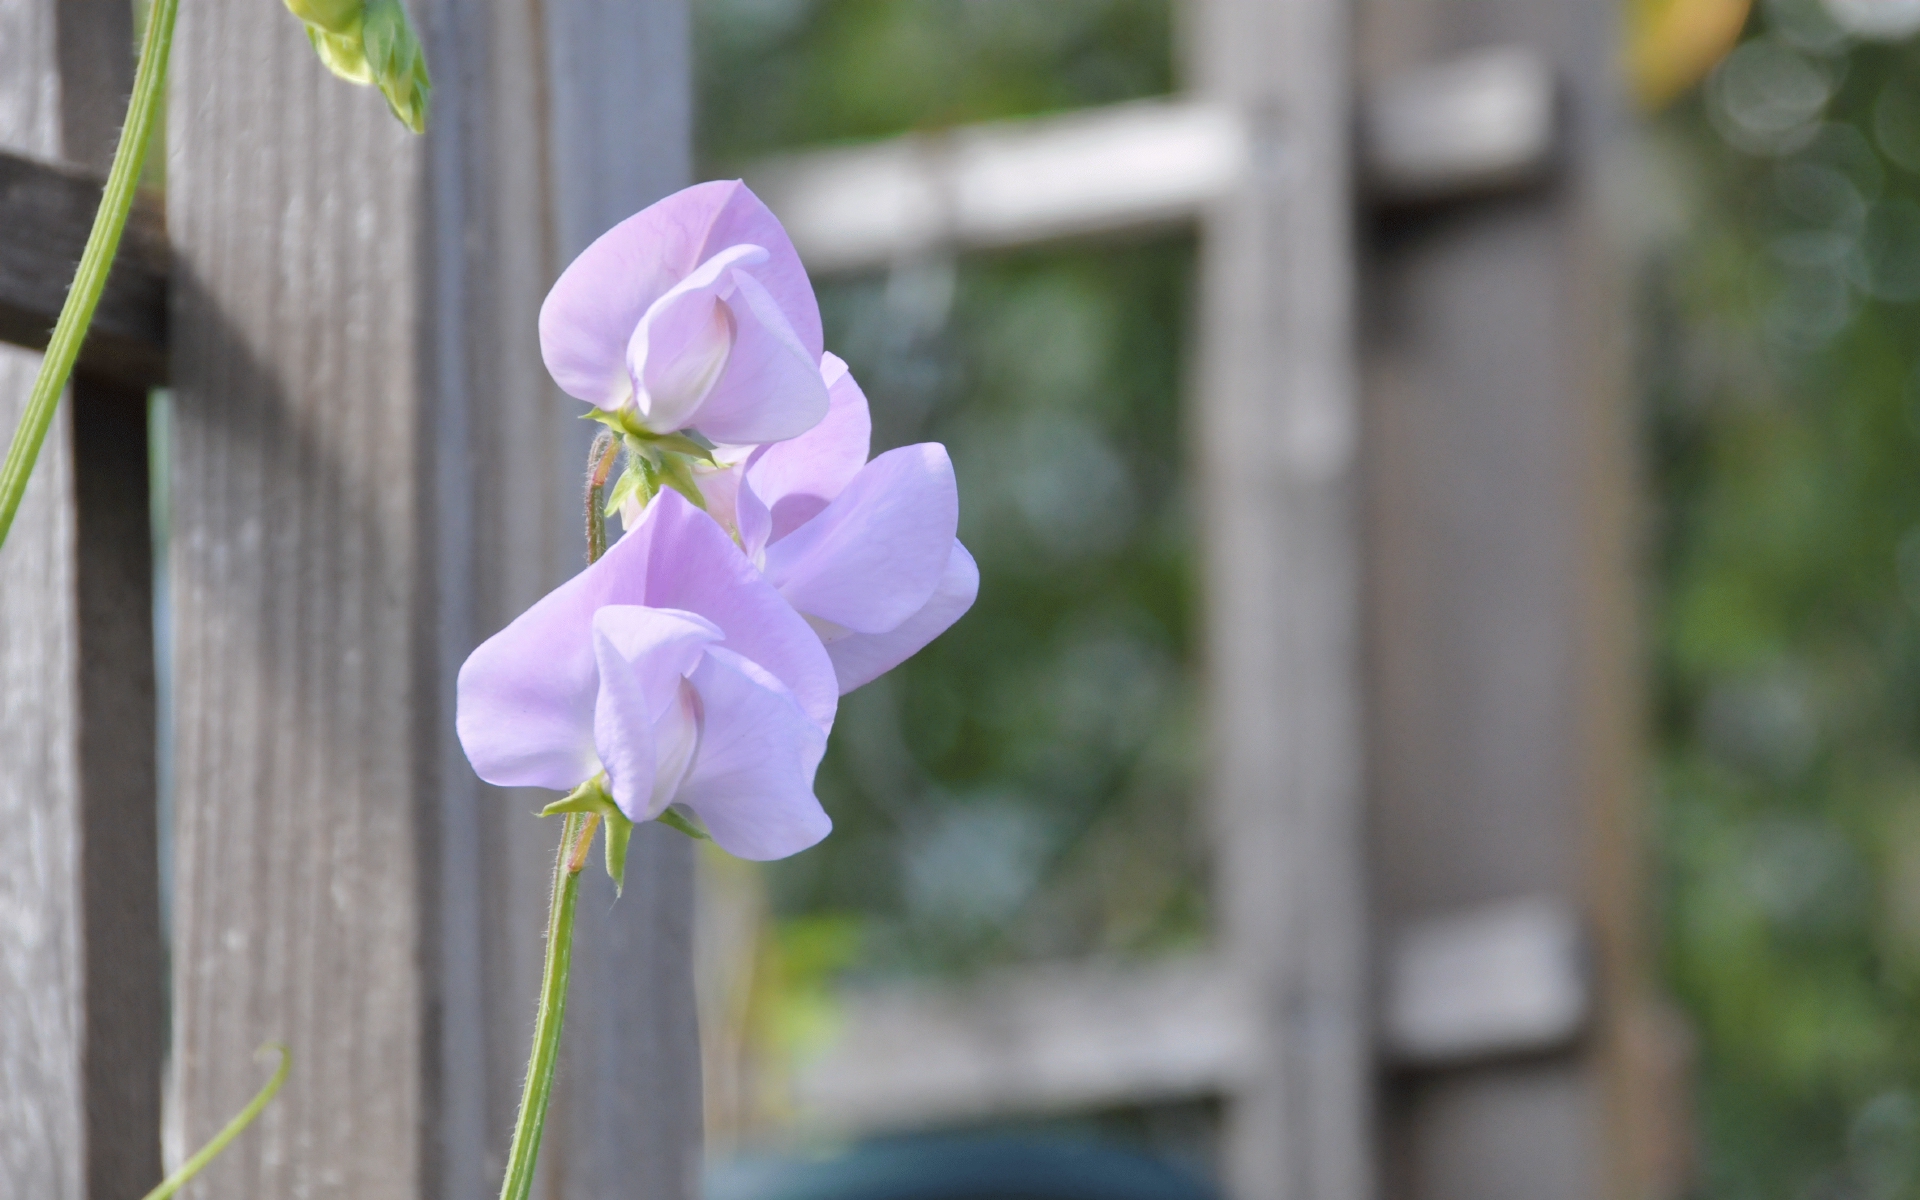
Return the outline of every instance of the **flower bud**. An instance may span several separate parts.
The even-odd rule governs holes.
[[[365,58],[361,39],[357,31],[350,35],[335,35],[310,24],[307,28],[308,37],[322,63],[337,76],[355,84],[370,85],[374,80]]]
[[[379,87],[395,117],[416,133],[424,132],[431,87],[423,50],[400,0],[285,0],[289,10],[304,22],[310,40],[319,58],[335,75],[354,83]]]
[[[347,35],[355,32],[361,20],[364,7],[364,0],[285,0],[286,6],[291,13],[310,26],[334,35]]]
[[[431,89],[422,47],[399,0],[368,0],[362,24],[362,37],[365,60],[374,82],[384,94],[394,115],[416,133],[424,132]]]

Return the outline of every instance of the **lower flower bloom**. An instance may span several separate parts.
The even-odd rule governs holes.
[[[491,784],[570,790],[604,772],[613,801],[633,822],[659,818],[671,805],[696,817],[717,844],[743,859],[778,859],[816,844],[832,826],[812,791],[837,704],[836,671],[819,638],[713,520],[670,490],[650,504],[636,526],[597,562],[550,594],[473,652],[458,675],[456,725],[476,774]]]

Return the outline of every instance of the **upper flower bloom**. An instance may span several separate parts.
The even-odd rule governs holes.
[[[838,702],[834,670],[818,638],[713,521],[676,493],[666,490],[653,502],[637,526],[593,565],[537,603],[471,654],[458,677],[456,727],[478,776],[495,785],[569,790],[605,771],[611,798],[633,822],[657,818],[673,803],[693,812],[719,846],[745,859],[774,859],[795,853],[821,840],[832,826],[811,788]]]
[[[926,645],[967,611],[977,595],[979,579],[976,563],[957,539],[958,499],[952,465],[943,445],[925,443],[899,448],[868,461],[871,427],[867,401],[842,360],[828,353],[820,369],[830,395],[829,413],[817,426],[795,439],[759,447],[720,447],[721,469],[695,471],[710,512],[733,532],[742,551],[818,634],[831,658],[841,694],[875,679]]]
[[[754,444],[790,438],[816,425],[828,409],[827,394],[816,366],[823,350],[818,304],[793,245],[771,212],[738,180],[698,184],[666,198],[614,227],[588,247],[562,274],[542,306],[539,327],[543,358],[556,383],[569,394],[608,411],[625,409],[640,426],[658,435],[693,428],[714,442]]]

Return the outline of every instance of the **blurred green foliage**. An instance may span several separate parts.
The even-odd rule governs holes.
[[[945,442],[954,457],[962,498],[961,536],[982,566],[980,601],[956,627],[900,669],[844,699],[818,789],[837,827],[823,846],[769,870],[775,912],[791,929],[824,918],[856,920],[860,943],[854,969],[866,974],[957,973],[1012,959],[1148,950],[1202,935],[1203,832],[1193,814],[1192,548],[1182,483],[1181,351],[1192,257],[1190,238],[903,262],[882,276],[817,280],[830,347],[848,359],[873,404],[876,451],[924,439]],[[1169,90],[1171,58],[1166,0],[820,0],[705,0],[695,7],[704,173],[722,174],[756,155],[804,146],[1123,100]]]
[[[1742,45],[1703,90],[1647,130],[1639,211],[1657,226],[1641,298],[1651,507],[1649,629],[1653,657],[1654,815],[1666,975],[1699,1035],[1700,1194],[1726,1200],[1882,1200],[1920,1194],[1920,348],[1920,46],[1850,41],[1808,0],[1764,4]],[[984,571],[980,604],[954,630],[896,673],[847,698],[820,785],[838,830],[824,846],[772,870],[776,908],[797,931],[821,920],[857,933],[860,971],[956,971],[1011,958],[1150,948],[1201,936],[1205,921],[1194,784],[1193,569],[1178,402],[1190,245],[1178,240],[905,264],[886,277],[823,281],[829,342],[851,362],[874,404],[877,449],[931,437],[950,445],[962,483],[963,535]],[[701,0],[698,16],[702,154],[712,175],[774,150],[1127,99],[1170,89],[1169,5],[1135,0]]]
[[[1163,94],[1171,89],[1170,4],[1165,0],[906,0],[700,0],[695,4],[699,153],[714,169],[724,169],[754,155],[841,140],[856,140]]]
[[[1657,182],[1643,207],[1668,210],[1644,293],[1650,454],[1658,517],[1653,541],[1657,850],[1663,893],[1667,974],[1697,1032],[1702,1194],[1721,1198],[1900,1197],[1920,1192],[1920,797],[1920,307],[1920,46],[1854,43],[1809,2],[1769,4],[1700,95],[1660,120],[1646,138]]]

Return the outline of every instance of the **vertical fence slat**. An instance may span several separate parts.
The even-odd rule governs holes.
[[[12,536],[0,554],[0,882],[0,970],[10,1002],[0,1023],[0,1193],[107,1200],[138,1197],[158,1179],[161,970],[154,799],[154,692],[144,393],[80,376],[50,432]],[[0,144],[101,169],[109,161],[131,80],[131,9],[113,0],[10,0],[0,4]],[[0,428],[11,435],[37,368],[38,355],[8,349],[0,360]]]
[[[209,1173],[208,1195],[470,1196],[496,1188],[523,1069],[535,998],[554,824],[530,816],[544,798],[480,788],[452,738],[452,676],[468,650],[581,565],[579,482],[588,432],[544,375],[534,329],[540,302],[566,258],[604,227],[685,180],[688,86],[684,3],[439,3],[416,5],[438,85],[429,137],[405,136],[373,95],[320,76],[297,28],[278,7],[208,6],[181,16],[168,213],[177,248],[173,569],[176,631],[179,980],[176,1095],[182,1142],[204,1135],[259,1077],[248,1052],[270,1035],[295,1041],[295,1078],[247,1149]],[[651,836],[637,844],[630,870],[647,881],[618,905],[585,902],[566,1060],[542,1166],[542,1195],[687,1195],[697,1160],[699,1103],[685,941],[687,846]]]
[[[1252,141],[1246,179],[1206,212],[1202,234],[1197,396],[1208,541],[1206,580],[1219,909],[1223,944],[1259,1006],[1262,1043],[1228,1109],[1224,1168],[1229,1191],[1241,1200],[1362,1200],[1372,1192],[1368,1119],[1371,1066],[1362,874],[1357,557],[1352,494],[1357,431],[1351,318],[1352,256],[1347,5],[1342,0],[1204,0],[1193,11],[1196,87],[1244,114]]]
[[[554,1162],[563,1166],[560,1195],[582,1198],[621,1195],[657,1200],[692,1200],[699,1195],[701,1080],[692,973],[693,845],[686,837],[657,826],[636,832],[625,895],[616,905],[605,877],[592,880],[583,892],[579,975],[555,1117]],[[682,0],[566,0],[545,5],[547,66],[551,89],[555,230],[563,264],[618,220],[690,181],[691,59],[688,5]],[[580,460],[576,457],[571,494],[577,498]]]
[[[69,424],[63,417],[53,425],[0,560],[0,992],[9,998],[0,1022],[0,1192],[72,1200],[84,1196],[84,1109],[79,892],[77,618],[74,609],[74,508]],[[0,143],[43,156],[57,153],[59,133],[55,12],[52,0],[0,0]],[[0,345],[0,429],[11,435],[31,386],[40,355]]]
[[[449,665],[583,565],[580,487],[590,430],[545,374],[534,333],[539,305],[560,268],[606,228],[687,181],[689,169],[690,47],[685,0],[553,0],[543,5],[449,3],[431,10],[439,94],[430,216],[437,241],[436,357],[439,653]],[[603,879],[589,877],[581,905],[572,1002],[539,1185],[548,1196],[630,1195],[668,1200],[694,1195],[699,1146],[699,1078],[691,990],[691,846],[664,830],[641,830],[632,847],[627,895],[616,905]],[[546,797],[481,787],[450,739],[440,749],[441,976],[437,1003],[444,1069],[440,1135],[442,1194],[463,1197],[497,1187],[528,1049],[556,825],[530,818]],[[440,677],[442,711],[451,714],[450,670]]]
[[[421,595],[416,322],[420,301],[415,232],[422,150],[371,94],[324,76],[296,23],[278,5],[183,5],[174,53],[167,207],[174,254],[172,578],[174,600],[176,884],[173,1122],[178,1152],[211,1136],[265,1078],[255,1047],[283,1040],[296,1056],[293,1079],[254,1130],[205,1176],[204,1195],[415,1197],[422,1177],[421,891],[415,831],[420,733],[414,670]]]
[[[1551,177],[1519,193],[1380,220],[1366,259],[1370,686],[1375,737],[1372,835],[1382,923],[1397,926],[1517,898],[1548,898],[1577,913],[1591,941],[1594,988],[1590,1035],[1555,1054],[1412,1074],[1396,1080],[1381,1132],[1395,1193],[1482,1198],[1677,1194],[1668,1147],[1684,1139],[1646,973],[1634,822],[1639,771],[1632,507],[1634,418],[1625,337],[1631,310],[1607,203],[1624,114],[1612,12],[1572,0],[1368,0],[1360,51],[1366,71],[1383,78],[1460,51],[1462,38],[1526,48],[1552,67],[1556,93],[1556,165]]]
[[[88,1193],[92,1200],[137,1200],[160,1178],[161,1068],[164,1044],[164,954],[160,929],[152,547],[146,392],[81,373],[72,384],[71,428],[77,527],[77,592],[79,632],[82,941],[85,996],[84,1052]],[[58,41],[64,159],[104,172],[110,166],[131,89],[134,65],[131,6],[119,0],[59,0]]]
[[[75,1200],[84,1195],[84,1109],[79,892],[77,634],[74,607],[74,511],[69,424],[62,418],[53,425],[0,560],[0,992],[9,998],[0,1022],[0,1192]],[[0,143],[43,156],[57,153],[59,136],[55,5],[49,0],[0,0]],[[9,435],[16,425],[39,362],[39,354],[0,346],[0,427]]]

